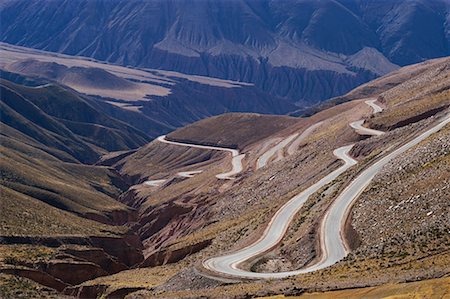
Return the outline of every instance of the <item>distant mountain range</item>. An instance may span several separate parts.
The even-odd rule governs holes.
[[[35,1],[8,0],[0,5],[2,20],[1,41],[8,43],[68,54],[85,56],[118,64],[170,70],[253,83],[262,90],[305,106],[342,94],[363,83],[402,66],[432,58],[450,55],[450,9],[446,0],[403,0],[399,1],[371,0],[342,0],[338,1],[294,0],[275,1],[217,0],[191,1],[184,0],[132,1],[125,0]]]
[[[127,123],[141,133],[152,138],[165,134],[177,128],[204,118],[228,112],[253,112],[267,114],[286,114],[299,108],[286,99],[268,94],[252,84],[160,70],[129,68],[95,61],[89,59],[42,51],[0,43],[2,58],[0,62],[0,77],[15,83],[45,90],[50,86],[57,86],[70,94],[70,98],[81,98],[93,108],[119,121]],[[59,113],[66,113],[70,103],[65,102],[67,98],[55,96],[52,106]],[[79,117],[86,115],[84,121],[95,121],[96,117],[85,111],[85,106],[76,104],[75,107]],[[106,148],[108,151],[121,150],[125,148],[115,146]],[[143,144],[128,144],[127,148],[133,148]],[[42,107],[45,112],[49,107]],[[64,92],[57,95],[66,95]]]

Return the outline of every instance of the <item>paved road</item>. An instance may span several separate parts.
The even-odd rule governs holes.
[[[295,139],[289,147],[287,151],[288,155],[292,155],[298,148],[301,142],[307,137],[317,128],[324,122],[322,121],[319,122],[314,124],[309,127],[298,136],[299,137]]]
[[[379,136],[383,134],[384,134],[384,132],[364,127],[363,125],[365,120],[359,120],[349,124],[355,131],[357,133],[361,135],[375,136]],[[383,108],[376,104],[376,100],[368,100],[364,102],[373,109],[373,113],[377,113],[382,112]]]
[[[278,153],[277,161],[283,158],[282,151],[288,144],[287,154],[292,155],[298,148],[301,142],[313,132],[316,128],[322,124],[322,122],[317,122],[319,123],[314,124],[309,127],[299,135],[298,133],[290,135],[285,139],[281,141],[261,155],[257,160],[256,169],[262,168],[267,165],[274,155]]]
[[[239,151],[235,149],[221,147],[201,145],[185,143],[180,142],[170,141],[166,139],[166,134],[161,136],[156,139],[163,143],[175,145],[195,148],[211,150],[225,151],[231,153],[232,157],[232,170],[228,172],[215,175],[219,179],[233,179],[235,175],[239,174],[243,169],[242,161],[246,154],[239,154]]]
[[[157,180],[148,180],[143,183],[144,184],[148,186],[154,187],[158,187],[165,183],[168,180],[166,179],[161,179]]]
[[[376,99],[371,99],[373,100],[366,100],[365,103],[370,106],[372,107],[373,111],[373,113],[377,113],[382,112],[383,108],[379,106],[379,105],[375,103],[376,101]]]
[[[193,170],[195,171],[190,171],[178,172],[177,175],[181,177],[187,178],[191,178],[192,177],[196,174],[200,174],[199,173],[203,172],[203,170]]]
[[[148,186],[155,187],[159,187],[164,184],[167,180],[168,179],[160,179],[156,180],[148,180],[143,183],[144,184]],[[178,172],[176,175],[183,178],[190,178],[194,176],[196,174],[203,172],[203,170],[197,170],[193,171],[190,171]]]
[[[203,262],[204,267],[217,273],[246,278],[263,278],[267,279],[280,278],[311,272],[331,266],[345,257],[348,253],[348,247],[342,235],[342,229],[350,209],[353,203],[370,183],[376,174],[390,161],[441,129],[450,122],[450,112],[436,125],[407,143],[376,162],[358,175],[344,190],[336,199],[325,215],[320,230],[320,241],[322,249],[322,259],[318,262],[300,270],[272,273],[257,273],[239,269],[240,264],[271,249],[281,241],[290,223],[295,215],[300,209],[307,198],[322,187],[336,178],[346,170],[357,162],[347,155],[353,145],[342,147],[334,151],[335,156],[344,161],[344,165],[331,173],[315,184],[291,199],[276,212],[260,239],[244,249],[222,256],[209,259]]]
[[[343,240],[342,231],[342,227],[345,221],[347,215],[353,203],[370,183],[376,174],[388,163],[393,159],[419,143],[431,135],[437,132],[450,122],[450,114],[447,114],[438,124],[420,135],[384,157],[373,164],[354,179],[344,190],[338,197],[326,214],[321,230],[322,248],[325,258],[316,266],[320,269],[331,265],[345,257],[348,253],[348,247]]]
[[[378,136],[382,135],[385,133],[381,131],[368,128],[362,126],[364,122],[364,120],[358,120],[360,121],[356,121],[349,124],[355,131],[357,133],[361,135]]]
[[[274,146],[261,155],[257,160],[256,170],[257,169],[259,169],[267,165],[267,164],[274,155],[280,150],[281,150],[291,142],[298,136],[298,133],[291,135]]]
[[[279,278],[302,273],[306,273],[304,269],[290,272],[268,273],[260,273],[250,272],[236,268],[239,264],[259,254],[266,252],[278,244],[283,237],[290,223],[295,215],[300,209],[305,201],[322,187],[335,179],[346,170],[357,163],[355,160],[348,156],[348,152],[354,145],[349,145],[338,149],[334,151],[334,155],[338,158],[344,161],[343,165],[313,185],[291,199],[279,209],[270,222],[263,235],[260,239],[251,245],[243,249],[231,254],[206,260],[203,264],[207,269],[225,274],[242,277],[257,278]]]

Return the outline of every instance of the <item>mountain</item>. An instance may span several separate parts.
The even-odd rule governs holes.
[[[4,63],[2,76],[15,81],[2,80],[1,166],[0,255],[0,295],[15,298],[18,291],[29,293],[30,297],[70,295],[86,298],[129,294],[149,298],[160,296],[183,298],[207,296],[213,298],[268,295],[304,292],[357,288],[391,283],[440,278],[448,269],[447,217],[449,124],[387,163],[350,207],[341,231],[350,249],[345,258],[328,268],[306,274],[281,279],[275,284],[262,280],[255,282],[216,278],[218,274],[203,267],[204,260],[242,249],[259,238],[273,216],[290,199],[310,188],[344,164],[333,154],[337,148],[352,145],[349,155],[358,162],[306,199],[277,246],[239,265],[243,270],[268,273],[297,269],[316,262],[322,251],[320,241],[321,221],[346,187],[392,152],[448,118],[450,59],[441,58],[402,68],[359,87],[346,94],[318,107],[306,117],[249,113],[228,113],[201,120],[169,133],[167,137],[172,144],[156,139],[148,143],[149,137],[136,128],[105,113],[104,105],[127,111],[108,102],[120,100],[81,93],[58,81],[67,74],[102,74],[113,80],[130,82],[124,88],[143,83],[174,90],[179,82],[236,90],[245,84],[172,72],[123,68],[108,64],[92,64],[78,58],[76,66],[70,65],[67,57],[51,56],[58,61],[29,61],[29,50],[23,48],[28,59]],[[235,167],[230,154],[217,149],[190,147],[194,144],[236,148],[242,168],[233,179],[220,179],[215,176]],[[363,119],[365,128],[383,131],[376,136],[362,134],[349,125]],[[141,72],[152,80],[130,80],[132,72]],[[384,110],[376,113],[367,103],[369,99]],[[86,88],[82,80],[76,80],[78,89]],[[144,97],[138,103],[145,106],[150,99]],[[259,161],[265,156],[267,162],[261,167]],[[433,284],[445,284],[439,280],[431,280]],[[121,100],[128,105],[134,105],[133,101]],[[42,67],[42,77],[35,65]],[[128,111],[143,116],[144,112]],[[100,84],[96,92],[103,92]]]
[[[83,163],[94,163],[102,152],[124,150],[138,147],[146,143],[149,139],[145,134],[124,123],[110,117],[101,111],[97,110],[81,97],[57,85],[46,85],[38,87],[26,87],[2,79],[1,84],[2,124],[7,125],[50,148],[62,152]]]
[[[51,82],[68,87],[84,95],[84,99],[97,109],[142,131],[153,138],[177,128],[204,118],[228,112],[245,112],[285,114],[296,109],[295,105],[285,99],[272,96],[252,84],[185,74],[171,71],[165,71],[125,67],[81,58],[8,45],[0,44],[3,59],[0,63],[0,68],[3,72],[3,76],[21,83],[27,83],[34,86],[41,85]]]
[[[404,0],[400,1],[376,0],[328,0],[324,1],[300,0],[276,1],[272,0],[250,1],[243,0],[229,1],[222,0],[196,1],[129,1],[125,0],[109,1],[103,0],[63,1],[29,1],[11,0],[1,4],[2,26],[0,40],[7,43],[67,54],[84,56],[124,65],[171,70],[187,73],[253,83],[262,90],[304,106],[309,106],[325,99],[342,94],[361,84],[393,70],[400,66],[450,54],[450,42],[448,26],[449,7],[444,0]]]
[[[137,232],[143,242],[144,261],[140,269],[83,283],[75,288],[77,292],[88,292],[92,287],[107,284],[110,289],[93,294],[106,294],[117,288],[129,293],[123,286],[133,285],[145,288],[132,295],[150,298],[158,294],[175,298],[201,297],[222,298],[225,292],[229,298],[238,298],[244,294],[259,296],[278,294],[294,294],[306,292],[356,288],[391,283],[394,279],[398,282],[439,278],[447,271],[448,251],[445,232],[448,228],[445,204],[449,195],[447,170],[449,163],[448,156],[449,124],[384,165],[351,207],[345,225],[341,230],[351,249],[348,256],[329,268],[278,280],[276,284],[263,281],[231,281],[212,271],[204,270],[202,263],[209,258],[240,250],[260,238],[272,217],[291,198],[318,182],[343,164],[332,154],[336,148],[353,144],[350,154],[358,163],[310,196],[295,216],[279,245],[237,266],[247,271],[269,273],[299,269],[318,260],[322,249],[318,243],[321,220],[346,187],[366,169],[448,117],[450,108],[449,89],[450,59],[442,58],[406,67],[364,85],[343,96],[340,105],[335,102],[308,117],[300,118],[233,113],[205,119],[170,133],[169,140],[195,144],[212,144],[237,148],[243,155],[243,171],[233,180],[219,180],[214,175],[231,169],[231,156],[216,150],[193,148],[155,140],[112,165],[135,184],[121,196],[120,201],[137,209],[139,213]],[[380,136],[361,136],[349,124],[360,119],[365,120],[364,126],[384,131]],[[266,166],[257,168],[258,159],[285,140],[292,140],[273,154]],[[141,276],[158,278],[157,286],[148,287],[140,280]],[[374,114],[367,102],[369,98],[384,109]],[[184,177],[179,173],[194,171],[192,177]],[[149,184],[155,180],[164,180],[160,185]],[[295,144],[291,154],[289,148]]]
[[[1,157],[0,170],[0,245],[2,258],[6,257],[6,250],[12,254],[8,261],[16,266],[12,268],[3,264],[0,268],[2,282],[6,272],[36,280],[46,286],[61,291],[66,287],[93,278],[125,270],[141,261],[143,257],[139,250],[140,243],[137,237],[125,224],[133,222],[137,216],[135,210],[117,201],[118,197],[130,186],[115,170],[109,167],[92,165],[104,154],[110,151],[134,149],[147,143],[150,139],[147,135],[131,126],[109,116],[94,106],[79,93],[56,84],[47,84],[34,87],[21,85],[2,79],[0,83],[0,153]],[[35,262],[35,267],[31,269],[22,266]],[[4,244],[16,244],[14,250]],[[0,288],[0,297],[4,296],[4,289]],[[31,79],[23,79],[29,83],[35,82]]]
[[[450,194],[450,50],[450,7],[447,0],[99,0],[3,0],[0,9],[0,298],[263,298],[268,296],[347,297],[373,296],[443,297],[450,292],[449,277],[450,251],[448,209]]]

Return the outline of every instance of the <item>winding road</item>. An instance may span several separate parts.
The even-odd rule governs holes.
[[[298,136],[298,133],[291,135],[280,142],[262,154],[257,160],[256,170],[257,169],[259,169],[267,165],[267,164],[272,157],[280,150],[281,150],[291,142]]]
[[[319,122],[314,124],[309,127],[300,134],[297,139],[294,140],[288,148],[287,151],[288,155],[292,155],[298,148],[302,141],[307,137],[317,128],[324,122],[322,121]]]
[[[166,139],[166,135],[163,135],[157,138],[158,141],[163,143],[194,148],[223,151],[231,153],[232,157],[232,167],[231,171],[215,175],[219,179],[234,179],[234,176],[238,174],[243,171],[243,166],[242,161],[246,154],[240,154],[238,150],[234,149],[221,147],[192,144],[180,142],[170,141]],[[194,170],[196,171],[182,172],[180,176],[191,177],[193,174],[201,172],[200,170]],[[188,174],[188,176],[185,175]]]
[[[373,113],[377,113],[382,112],[383,108],[379,106],[379,105],[374,102],[378,101],[376,99],[372,99],[370,100],[366,100],[365,103],[371,107],[372,107],[373,111]]]
[[[379,136],[385,133],[384,132],[368,128],[362,126],[364,122],[364,120],[358,120],[360,121],[356,121],[349,124],[355,131],[357,133],[361,135],[378,136]]]
[[[222,256],[211,258],[202,262],[205,268],[217,273],[244,278],[267,279],[282,278],[311,272],[331,266],[346,256],[349,250],[342,232],[347,215],[353,203],[369,184],[376,174],[390,161],[428,137],[441,129],[450,122],[450,114],[448,114],[438,124],[374,163],[358,175],[335,200],[324,216],[319,233],[322,255],[319,261],[302,269],[291,271],[272,273],[260,273],[248,271],[238,268],[242,263],[270,250],[282,240],[288,228],[290,223],[309,196],[316,192],[322,187],[332,181],[349,168],[358,162],[347,155],[353,145],[344,146],[335,150],[333,155],[344,161],[343,165],[313,185],[292,198],[276,212],[260,239],[248,246],[238,251]],[[366,101],[366,104],[370,105],[375,113],[380,112],[382,108],[375,104],[375,101]]]
[[[276,212],[260,239],[251,245],[243,249],[231,254],[219,257],[209,259],[203,262],[204,267],[210,270],[224,274],[241,277],[250,278],[280,278],[303,273],[311,272],[305,269],[287,272],[269,273],[259,273],[247,271],[238,268],[238,265],[245,261],[269,250],[278,244],[282,239],[295,215],[310,196],[316,192],[322,187],[332,181],[349,168],[357,163],[355,160],[348,156],[348,152],[354,145],[350,145],[336,149],[333,154],[338,158],[344,161],[343,165],[319,181],[291,199]]]
[[[355,131],[357,133],[361,135],[375,136],[379,136],[384,134],[384,132],[364,127],[363,125],[365,121],[364,118],[363,120],[359,120],[351,123],[349,124]],[[383,108],[376,104],[376,100],[368,100],[364,102],[373,109],[373,113],[377,113],[382,112]]]
[[[290,135],[262,154],[257,160],[256,169],[259,169],[267,165],[274,155],[278,153],[278,157],[276,161],[280,160],[283,156],[282,151],[288,144],[287,155],[292,155],[298,148],[301,142],[307,137],[319,126],[323,123],[322,121],[312,125],[305,130],[299,135],[298,133]]]
[[[200,174],[199,173],[203,172],[203,170],[193,170],[195,171],[190,171],[178,172],[177,175],[181,177],[187,178],[191,178],[192,177],[196,174]]]

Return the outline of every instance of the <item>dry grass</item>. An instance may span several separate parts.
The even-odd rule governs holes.
[[[297,118],[284,116],[265,115],[246,113],[227,113],[221,115],[202,120],[190,125],[177,130],[169,134],[168,137],[175,140],[204,144],[209,144],[241,149],[243,149],[249,145],[281,131],[302,121],[303,120]]]
[[[285,298],[298,299],[325,299],[329,298],[342,299],[360,299],[358,298],[373,299],[383,298],[390,299],[425,298],[445,298],[450,295],[450,277],[443,278],[433,279],[416,282],[393,284],[388,284],[380,286],[354,289],[337,291],[308,293],[298,296],[286,296],[280,295],[276,296],[264,297],[266,299],[280,299]]]
[[[32,146],[14,139],[3,138],[0,152],[2,159],[0,166],[1,177],[0,182],[6,189],[2,191],[2,212],[5,216],[1,219],[3,224],[2,229],[3,233],[8,233],[6,228],[20,230],[22,235],[27,229],[36,232],[40,229],[45,230],[51,227],[51,218],[44,213],[40,216],[22,217],[21,203],[22,199],[24,207],[31,201],[35,201],[37,206],[43,205],[42,210],[46,207],[51,207],[83,215],[87,213],[95,214],[104,217],[112,211],[127,211],[126,207],[116,201],[113,197],[118,197],[121,191],[112,184],[116,176],[108,168],[63,162],[37,147]],[[36,224],[40,222],[49,224],[41,228],[31,226],[27,227],[25,223],[34,223],[37,218],[41,219]],[[21,225],[16,225],[12,223],[4,223],[8,220],[28,219]],[[51,208],[50,214],[57,215]],[[71,221],[62,220],[69,225]],[[62,216],[66,213],[58,213]],[[29,213],[34,214],[31,209]]]
[[[108,286],[105,293],[107,294],[122,288],[152,288],[161,285],[182,269],[182,265],[178,264],[174,265],[167,265],[163,267],[142,268],[123,271],[113,275],[101,277],[82,283],[83,286],[104,285]]]
[[[33,298],[52,299],[56,299],[67,298],[64,296],[51,289],[42,286],[29,279],[0,273],[0,298]]]
[[[426,95],[421,97],[394,105],[385,110],[383,113],[376,115],[369,120],[368,126],[382,129],[393,128],[415,122],[421,119],[416,119],[422,115],[427,115],[422,118],[426,118],[430,116],[425,113],[429,112],[432,116],[434,110],[435,111],[443,110],[450,106],[450,90],[443,90],[443,91]]]
[[[50,236],[73,235],[81,236],[92,235],[115,235],[124,231],[124,227],[113,227],[79,217],[71,213],[58,209],[33,198],[20,193],[5,187],[0,187],[1,198],[0,221],[0,235],[7,236]]]
[[[270,167],[251,173],[245,173],[241,179],[231,184],[234,188],[226,189],[210,198],[217,202],[210,210],[216,215],[211,218],[211,223],[167,245],[174,249],[196,243],[200,240],[214,238],[212,245],[198,253],[185,259],[181,264],[198,265],[201,260],[227,251],[241,248],[259,236],[266,223],[277,207],[289,198],[288,194],[294,190],[300,190],[312,182],[307,172],[329,171],[330,163],[328,156],[334,148],[354,142],[358,143],[358,150],[367,148],[363,155],[358,155],[361,160],[357,168],[362,169],[378,155],[423,130],[433,122],[432,118],[411,126],[404,126],[381,137],[374,137],[363,141],[348,127],[348,123],[370,115],[372,110],[362,100],[343,104],[321,112],[315,116],[316,120],[330,118],[302,143],[298,154],[275,163]],[[441,248],[447,246],[445,242],[439,247],[436,242],[429,242],[431,247],[427,254],[405,256],[401,253],[382,256],[373,256],[365,252],[357,251],[342,262],[327,269],[285,280],[269,282],[244,282],[232,285],[195,289],[197,285],[186,281],[186,287],[191,290],[178,291],[167,289],[161,293],[145,291],[138,292],[145,298],[156,296],[177,298],[207,296],[214,298],[264,294],[293,292],[297,288],[304,288],[310,291],[319,290],[323,291],[409,281],[413,279],[425,279],[439,277],[448,273],[449,253]],[[427,89],[426,84],[418,85],[417,93],[411,91],[402,98],[395,95],[404,88],[398,81],[396,92],[386,92],[383,104],[388,108],[371,119],[393,124],[418,115],[418,113],[448,104],[448,91],[435,89],[440,86],[439,82]],[[339,186],[326,190],[328,196],[310,202],[311,207],[302,211],[281,247],[268,255],[269,259],[288,253],[299,259],[300,264],[306,260],[297,252],[285,252],[290,248],[302,247],[302,233],[311,227]],[[446,165],[448,158],[443,158],[422,166],[430,170],[437,165]],[[415,183],[416,187],[429,189],[432,184],[427,177],[423,183]],[[366,217],[379,219],[378,207],[374,207]],[[308,163],[316,159],[315,155],[328,158],[313,164],[315,168],[310,170]],[[292,128],[286,128],[274,135],[281,136]],[[412,178],[423,177],[420,173],[412,173]],[[418,72],[412,71],[415,75],[427,73],[423,69]],[[377,235],[372,234],[373,242],[379,242]],[[401,215],[402,221],[407,222],[408,215]],[[160,191],[153,194],[155,198],[166,191]],[[442,178],[445,174],[441,171],[435,178]],[[193,187],[199,182],[191,180]],[[397,225],[390,225],[391,229],[400,227]],[[365,223],[370,223],[370,219],[364,218]],[[389,99],[401,99],[391,103]],[[300,123],[291,127],[303,127]],[[251,145],[253,149],[259,141]],[[401,80],[410,79],[408,75]],[[303,170],[297,172],[296,166]],[[269,205],[267,198],[273,200]],[[432,64],[431,68],[436,68],[436,64]],[[294,188],[293,182],[299,183]],[[448,134],[447,130],[440,134]]]
[[[10,265],[19,266],[24,265],[47,261],[56,253],[56,249],[43,246],[29,245],[0,245],[0,267],[4,265]]]

